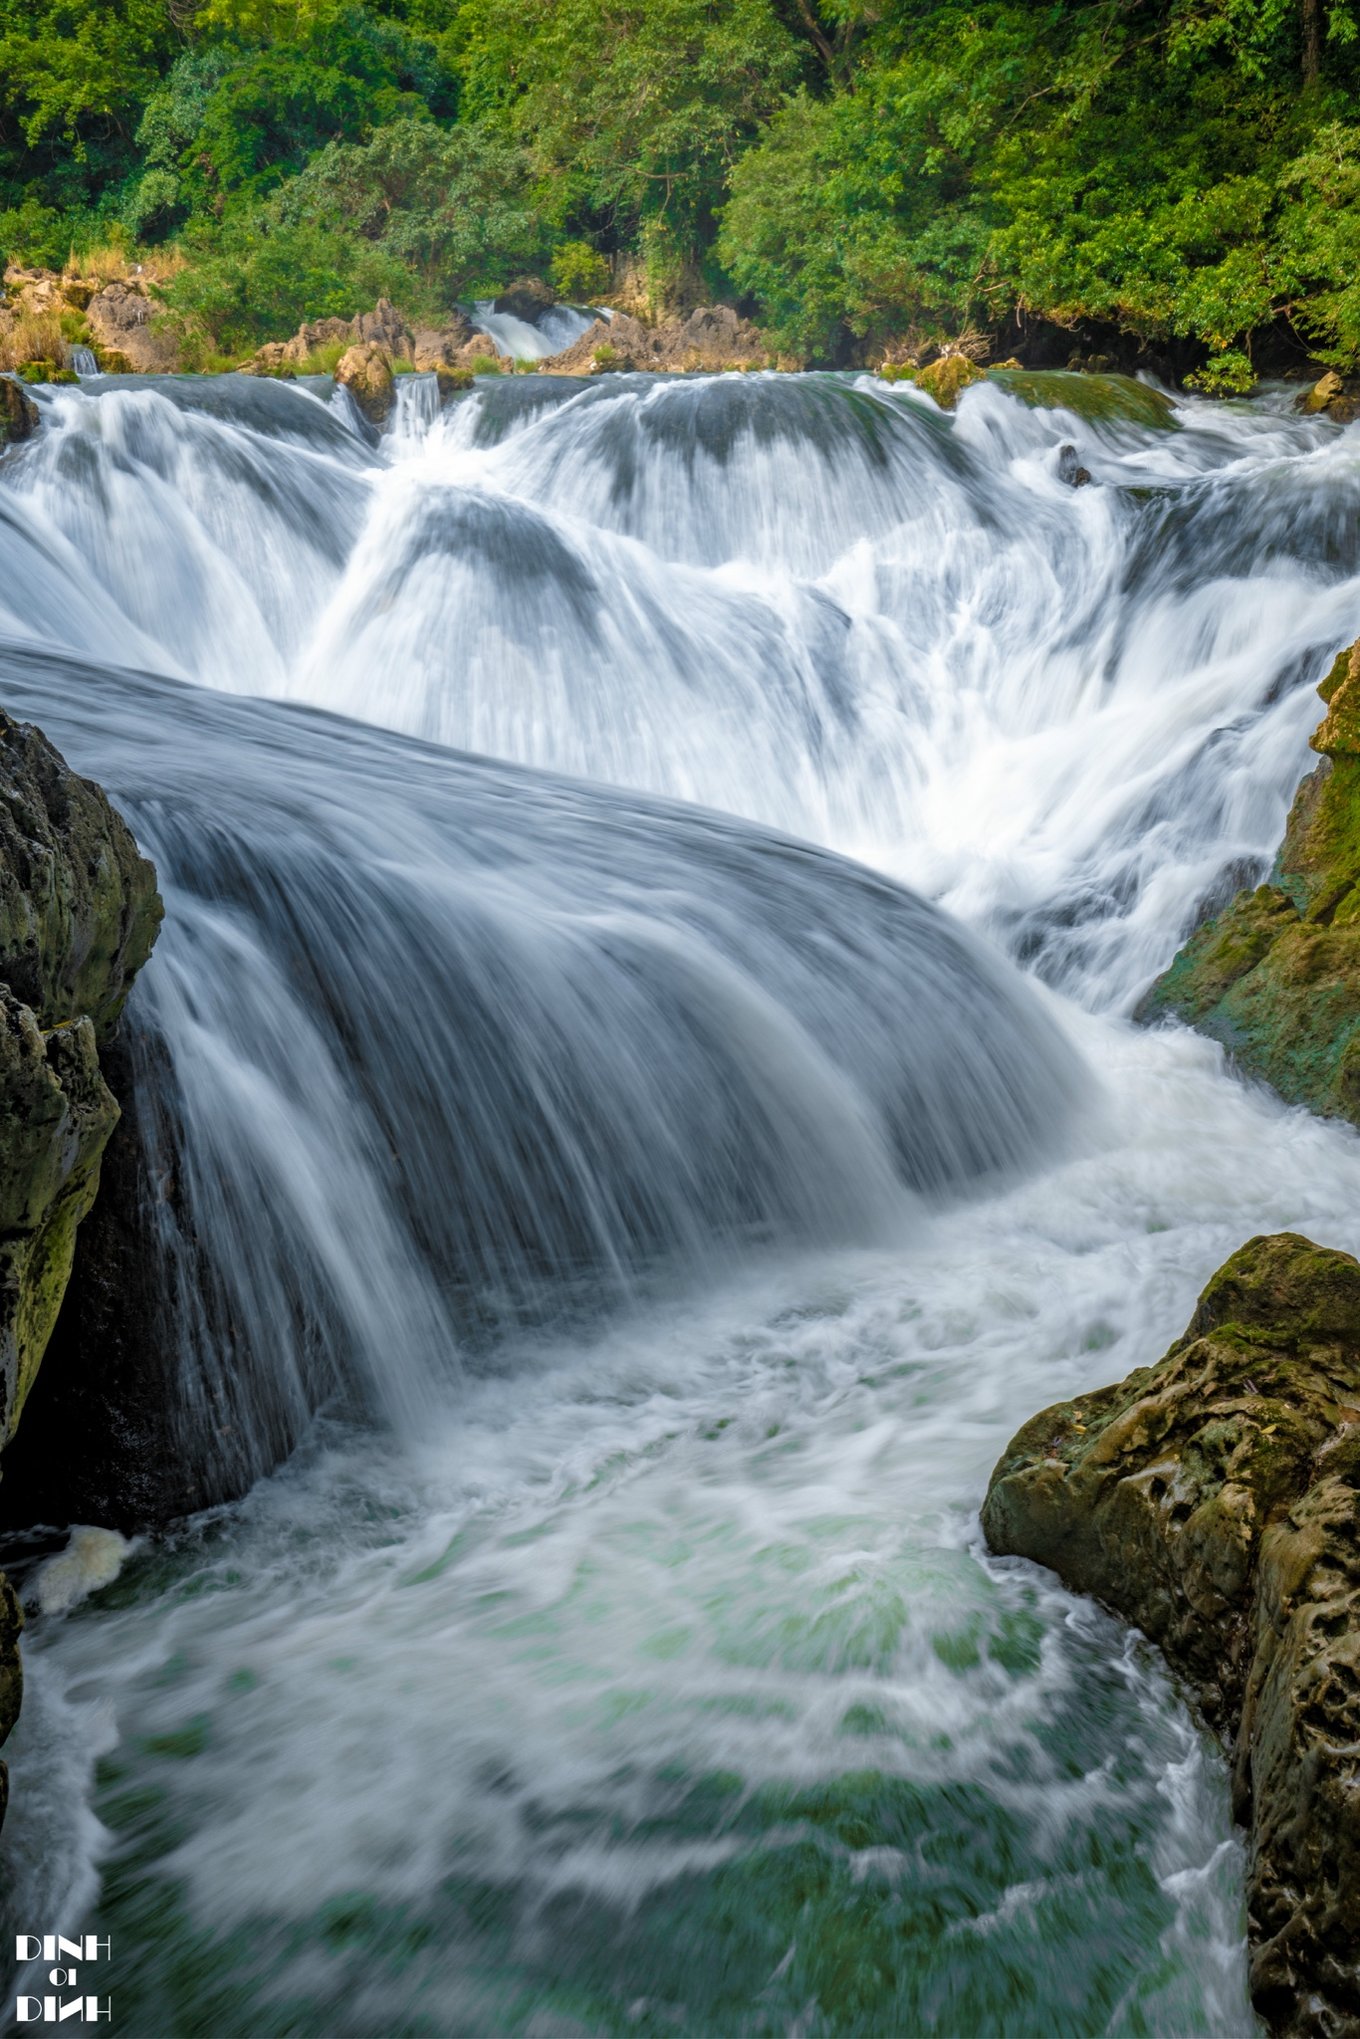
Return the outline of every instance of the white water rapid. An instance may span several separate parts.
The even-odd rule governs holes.
[[[119,803],[160,872],[168,919],[127,1018],[159,1205],[153,1246],[182,1328],[172,1416],[185,1461],[238,1488],[296,1444],[246,1495],[133,1545],[119,1575],[33,1619],[5,1842],[5,1930],[109,1933],[114,2030],[134,2039],[485,2034],[1248,2034],[1240,1865],[1221,1760],[1146,1647],[1031,1568],[986,1558],[975,1512],[1000,1447],[1036,1408],[1159,1357],[1219,1261],[1252,1233],[1288,1226],[1360,1250],[1360,1141],[1241,1084],[1198,1036],[1134,1030],[1125,1015],[1198,913],[1268,865],[1320,711],[1313,688],[1335,646],[1360,634],[1360,436],[1266,403],[1078,415],[975,386],[950,418],[914,392],[844,377],[522,378],[489,381],[441,415],[419,378],[378,446],[324,384],[105,380],[40,393],[42,430],[0,465],[0,706],[38,724]]]

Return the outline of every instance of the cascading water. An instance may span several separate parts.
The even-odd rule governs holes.
[[[533,322],[508,313],[494,311],[493,300],[477,301],[474,310],[476,328],[490,336],[502,357],[525,361],[539,361],[566,350],[593,325],[600,314],[567,304],[551,305]]]
[[[1357,1142],[1238,1086],[1194,1036],[1136,1034],[1119,1016],[1207,899],[1268,859],[1302,768],[1324,654],[1360,629],[1357,440],[1268,404],[1090,421],[978,387],[949,419],[916,394],[837,377],[567,383],[521,376],[436,415],[415,381],[381,450],[318,390],[232,379],[42,392],[43,431],[0,476],[0,696],[111,790],[159,866],[169,915],[129,1017],[182,1195],[158,1242],[183,1314],[182,1448],[255,1466],[323,1410],[285,1471],[133,1556],[114,1589],[33,1629],[7,1842],[15,1929],[111,1931],[115,2014],[130,2033],[1247,2031],[1238,1857],[1219,1768],[1143,1648],[1033,1573],[981,1557],[973,1517],[989,1464],[1022,1415],[1158,1355],[1210,1270],[1248,1234],[1287,1225],[1360,1246]],[[1068,443],[1096,480],[1078,492],[1061,479]]]

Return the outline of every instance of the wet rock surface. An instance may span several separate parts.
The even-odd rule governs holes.
[[[100,1066],[99,1047],[111,1039],[136,971],[151,949],[162,912],[153,870],[100,790],[74,773],[38,730],[0,717],[0,1447],[13,1438],[53,1332],[70,1279],[77,1231],[96,1197],[102,1157],[120,1113]],[[0,1741],[18,1713],[18,1610],[7,1586],[0,1585]]]
[[[0,375],[0,447],[7,443],[21,441],[29,437],[37,430],[39,423],[38,407],[20,384],[10,375]]]
[[[992,1550],[1036,1560],[1142,1629],[1186,1681],[1230,1747],[1235,1814],[1248,1829],[1248,1894],[1252,2000],[1276,2032],[1334,2038],[1360,2031],[1360,1530],[1360,1262],[1291,1233],[1252,1239],[1210,1280],[1186,1333],[1157,1365],[1134,1372],[1122,1383],[1042,1411],[1018,1432],[994,1471],[981,1517]]]
[[[1197,930],[1141,1002],[1136,1016],[1145,1022],[1177,1016],[1222,1043],[1239,1066],[1315,1112],[1360,1123],[1360,649],[1359,644],[1338,658],[1320,690],[1329,712],[1311,741],[1324,760],[1300,788],[1289,817],[1286,836],[1269,883],[1238,893],[1225,910]]]

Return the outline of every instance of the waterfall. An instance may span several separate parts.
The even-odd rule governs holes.
[[[69,348],[70,366],[77,376],[84,378],[97,375],[99,371],[97,360],[93,350],[87,346],[72,343]]]
[[[473,309],[476,330],[487,333],[503,357],[524,361],[542,360],[566,350],[587,331],[600,315],[597,311],[563,304],[553,305],[532,322],[507,313],[496,313],[493,299],[476,302]]]
[[[487,378],[441,412],[430,379],[410,378],[380,442],[321,383],[121,378],[37,392],[41,430],[0,460],[0,697],[110,791],[159,869],[168,917],[126,1018],[150,1198],[148,1234],[181,1341],[166,1420],[184,1458],[232,1492],[298,1448],[244,1497],[135,1547],[114,1590],[32,1625],[8,1839],[7,1925],[112,1932],[126,2029],[179,2033],[888,2030],[1053,2030],[1251,2031],[1240,1936],[1241,1870],[1220,1762],[1140,1644],[1027,1568],[985,1561],[974,1528],[982,1481],[1019,1417],[1158,1357],[1209,1271],[1250,1232],[1292,1226],[1360,1246],[1360,1152],[1352,1137],[1245,1089],[1198,1037],[1135,1032],[1123,1015],[1199,914],[1268,863],[1301,772],[1327,654],[1360,631],[1357,435],[1265,402],[1128,407],[1096,383],[1045,410],[987,383],[946,416],[923,395],[862,376]]]

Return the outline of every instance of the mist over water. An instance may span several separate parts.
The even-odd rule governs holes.
[[[241,1479],[303,1441],[246,1499],[135,1549],[116,1585],[32,1629],[6,1836],[15,1929],[112,1931],[114,2012],[131,2032],[1248,2032],[1239,1859],[1219,1761],[1142,1645],[1026,1567],[983,1556],[974,1513],[999,1448],[1032,1410],[1158,1357],[1218,1261],[1250,1234],[1287,1225],[1360,1247],[1360,1144],[1236,1083],[1195,1036],[1135,1033],[1121,1016],[1200,911],[1268,865],[1320,711],[1312,690],[1332,649],[1360,632],[1357,439],[1267,404],[1181,407],[1173,426],[1026,408],[994,385],[967,391],[956,417],[866,377],[491,382],[441,416],[418,378],[381,446],[324,384],[95,382],[45,396],[42,433],[0,475],[0,697],[110,790],[159,868],[168,921],[129,1010],[159,1161],[170,1152],[184,1195],[158,1242],[186,1324],[179,1416],[186,1454],[232,1449]],[[1066,445],[1095,478],[1079,491],[1060,479]]]

